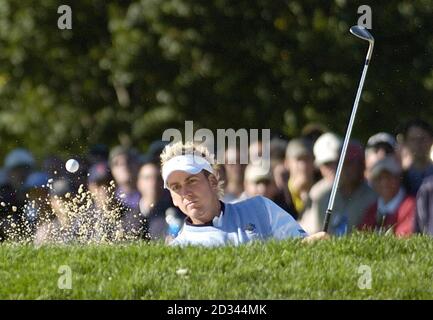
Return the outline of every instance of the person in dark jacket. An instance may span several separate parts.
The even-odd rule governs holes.
[[[417,233],[421,233],[426,234],[433,235],[433,177],[427,177],[423,182],[417,194],[416,203],[416,209],[414,231]]]

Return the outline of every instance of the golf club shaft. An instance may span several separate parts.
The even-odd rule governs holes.
[[[331,191],[331,193],[326,213],[323,227],[323,231],[327,232],[328,227],[334,204],[336,194],[339,182],[342,169],[344,162],[347,149],[351,134],[352,129],[356,115],[361,94],[368,67],[372,49],[372,47],[370,46],[365,63],[360,82],[358,88],[350,119],[349,123],[344,140],[336,172]]]

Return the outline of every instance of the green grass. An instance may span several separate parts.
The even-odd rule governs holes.
[[[186,248],[173,248],[158,244],[111,245],[97,246],[46,246],[38,248],[30,246],[0,245],[0,299],[7,299],[396,299],[433,299],[433,238],[417,236],[409,239],[400,239],[363,234],[309,244],[302,244],[296,240],[210,249],[194,247]],[[61,265],[68,265],[72,272],[72,290],[60,290],[57,285],[60,276],[58,270]],[[369,265],[372,273],[371,289],[360,290],[358,280],[362,275],[357,271],[360,265]],[[187,275],[178,275],[176,271],[181,268],[189,269]]]

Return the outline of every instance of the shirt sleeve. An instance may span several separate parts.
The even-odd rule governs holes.
[[[292,238],[301,237],[303,238],[309,235],[307,233],[291,215],[269,199],[262,197],[266,211],[269,217],[271,233],[274,238],[279,240],[294,237]]]

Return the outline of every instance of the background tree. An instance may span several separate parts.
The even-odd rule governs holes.
[[[327,2],[315,0],[302,1],[230,0],[201,1],[183,0],[75,0],[70,3],[73,15],[73,30],[57,29],[58,7],[65,1],[3,0],[0,6],[0,157],[16,146],[25,146],[40,156],[50,153],[65,155],[82,152],[90,145],[101,142],[111,145],[119,143],[132,144],[143,150],[153,139],[160,138],[166,128],[183,128],[184,120],[193,120],[196,128],[267,128],[293,136],[308,122],[319,121],[341,134],[345,132],[362,67],[366,45],[349,34],[349,27],[358,21],[357,7],[365,3],[371,6],[373,14],[373,28],[376,44],[353,134],[362,141],[379,130],[394,132],[397,125],[416,115],[433,123],[433,71],[432,5],[430,1],[393,0],[385,3],[337,0]]]

